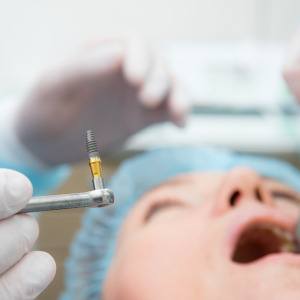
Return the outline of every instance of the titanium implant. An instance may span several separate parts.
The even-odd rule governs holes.
[[[102,164],[100,156],[100,155],[93,130],[88,130],[86,134],[86,143],[87,151],[89,155],[89,163],[93,179],[93,185],[95,190],[102,189],[104,188],[103,179],[102,180],[103,173],[102,168]]]

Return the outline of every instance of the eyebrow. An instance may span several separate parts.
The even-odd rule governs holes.
[[[162,201],[154,203],[148,207],[148,209],[144,217],[144,223],[145,223],[149,222],[152,217],[157,213],[163,210],[165,210],[171,207],[182,206],[184,206],[184,204],[179,202],[180,201],[172,200],[168,200],[166,201]],[[174,177],[164,182],[157,186],[152,190],[151,189],[151,193],[158,189],[163,188],[170,188],[177,187],[180,185],[185,185],[187,182],[187,180],[180,177]]]
[[[283,190],[282,188],[276,187],[272,187],[274,188],[269,188],[271,189],[271,193],[274,198],[283,198],[289,201],[297,204],[300,205],[300,195],[299,195],[295,192],[291,190],[286,190],[288,189]],[[273,182],[279,182],[277,180],[269,176],[262,176],[263,179]],[[281,185],[285,183],[280,183]]]
[[[173,178],[160,184],[153,189],[155,190],[159,188],[167,188],[176,186],[177,187],[179,185],[185,184],[189,181],[188,180],[178,177],[174,177],[176,178]]]
[[[163,201],[152,204],[148,209],[146,214],[144,217],[144,223],[145,223],[149,222],[152,217],[157,213],[167,209],[171,207],[183,207],[184,205],[185,204],[178,202],[180,201],[172,201],[168,200],[170,201]]]
[[[300,197],[295,194],[292,192],[280,190],[273,189],[272,191],[271,189],[271,193],[274,198],[283,198],[287,200],[297,204],[300,205]]]

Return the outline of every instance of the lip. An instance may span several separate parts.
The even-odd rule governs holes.
[[[240,237],[245,230],[251,226],[257,224],[266,224],[275,225],[289,232],[294,235],[296,225],[298,220],[290,217],[273,208],[266,208],[262,206],[261,207],[257,206],[253,207],[246,206],[242,208],[237,209],[230,223],[227,238],[227,253],[231,260]],[[274,254],[271,254],[249,264],[273,262],[277,261],[282,261],[300,264],[300,255],[295,254],[291,253],[278,253]]]
[[[300,266],[300,256],[299,254],[289,253],[281,253],[277,254],[271,254],[266,256],[262,258],[258,261],[251,264],[273,264],[282,263],[289,264],[293,266]]]

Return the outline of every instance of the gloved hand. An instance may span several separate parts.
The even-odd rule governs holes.
[[[291,91],[298,100],[300,103],[300,30],[293,38],[290,44],[285,63],[284,62],[283,72],[283,76],[285,79]]]
[[[17,115],[16,122],[16,129],[18,137],[26,148],[43,162],[50,166],[62,163],[74,162],[84,158],[86,154],[82,141],[85,130],[90,129],[94,130],[102,152],[111,150],[121,145],[124,140],[141,129],[151,124],[170,120],[178,124],[183,123],[188,107],[188,99],[182,87],[171,78],[161,58],[152,56],[148,49],[136,40],[126,41],[103,41],[98,46],[83,53],[71,62],[48,73],[34,88]]]
[[[0,300],[24,300],[35,299],[48,285],[54,277],[56,268],[53,258],[48,254],[43,252],[31,250],[38,236],[38,225],[34,218],[28,215],[13,215],[24,207],[31,196],[32,192],[32,187],[29,181],[22,175],[14,171],[4,169],[0,169],[0,260]]]

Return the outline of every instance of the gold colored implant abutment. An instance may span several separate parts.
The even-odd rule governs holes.
[[[100,157],[90,157],[89,165],[90,165],[91,172],[93,177],[93,181],[94,189],[103,189],[104,187],[102,178],[103,174],[102,169],[102,163]]]
[[[90,159],[89,163],[93,177],[102,177],[102,163],[100,157],[90,157]]]

